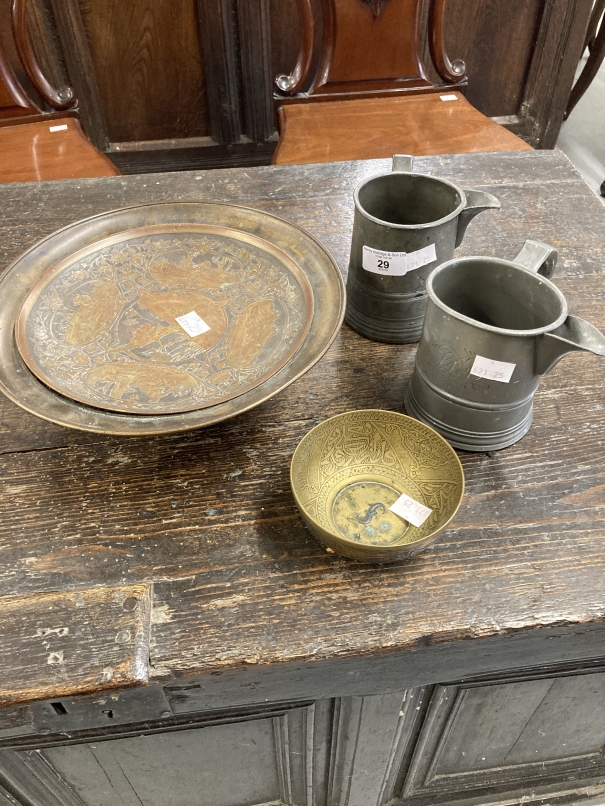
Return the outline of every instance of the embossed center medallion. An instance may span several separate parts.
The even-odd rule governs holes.
[[[411,524],[389,511],[390,506],[401,496],[399,492],[386,484],[373,481],[360,481],[347,486],[339,492],[334,501],[332,511],[335,526],[343,536],[353,541],[371,545],[389,545],[397,542],[403,537]]]
[[[286,254],[257,237],[224,227],[193,225],[151,226],[116,235],[70,256],[42,278],[29,294],[17,319],[16,336],[20,354],[33,373],[51,388],[82,403],[118,412],[156,414],[189,411],[214,405],[243,394],[271,377],[293,357],[308,332],[313,315],[313,294],[305,274]],[[191,313],[208,327],[198,335],[189,335],[177,320]]]

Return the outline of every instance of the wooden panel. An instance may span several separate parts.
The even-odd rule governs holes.
[[[148,674],[150,590],[146,585],[128,586],[96,588],[45,594],[21,598],[4,598],[0,600],[0,643],[5,654],[12,659],[11,667],[2,666],[0,681],[0,703],[45,699],[66,694],[107,689],[146,681]]]
[[[236,718],[233,709],[189,717],[200,725],[180,723],[141,712],[130,726],[75,731],[70,727],[59,733],[49,725],[51,733],[5,741],[0,752],[0,785],[26,802],[49,806],[190,806],[249,806],[264,802],[304,806],[382,806],[404,797],[402,803],[425,806],[436,803],[458,804],[540,802],[549,794],[552,802],[578,802],[604,791],[605,765],[602,758],[604,673],[564,676],[556,678],[436,688],[431,699],[431,689],[422,688],[374,696],[336,698],[301,707],[262,706]]]
[[[295,65],[301,44],[301,34],[302,28],[300,20],[298,0],[269,0],[270,31],[271,74],[273,79],[279,75],[291,73]]]
[[[207,135],[209,131],[206,94],[194,0],[131,0],[125,3],[120,0],[73,0],[78,2],[86,30],[95,75],[111,141],[154,140]]]
[[[40,752],[51,765],[75,790],[86,806],[164,806],[169,803],[176,806],[236,806],[277,801],[280,795],[279,777],[274,750],[273,722],[271,718],[195,730],[114,740],[79,746],[49,749]],[[156,762],[161,758],[161,771]]]
[[[371,99],[329,102],[318,104],[288,104],[281,108],[281,131],[280,142],[273,158],[275,164],[313,163],[386,157],[395,153],[418,155],[489,151],[507,151],[532,149],[525,142],[474,109],[460,93],[455,93],[457,101],[443,101],[438,93],[405,98]]]
[[[226,144],[237,143],[242,134],[236,43],[236,23],[233,6],[229,0],[197,0],[201,37],[201,41],[208,80],[207,86],[210,122],[209,132],[217,143]]]
[[[58,776],[43,758],[35,752],[28,752],[19,754],[9,751],[0,751],[0,779],[8,791],[15,796],[19,804],[25,804],[33,806],[85,806],[82,802]]]
[[[422,80],[424,72],[417,42],[418,30],[418,8],[422,0],[390,0],[383,6],[380,14],[376,17],[369,5],[361,0],[328,0],[334,4],[333,39],[330,45],[324,42],[324,48],[330,48],[330,60],[326,65],[325,86],[322,91],[338,91],[338,85],[352,82],[404,78],[416,79],[416,83],[430,83]],[[324,17],[324,28],[326,37],[330,34]]]
[[[409,774],[403,790],[404,796],[446,793],[453,800],[456,792],[471,794],[475,790],[496,785],[499,789],[514,788],[520,781],[547,784],[553,781],[604,776],[605,770],[602,748],[605,741],[605,674],[601,673],[472,687],[438,687],[434,695],[426,722],[422,730]]]
[[[237,8],[239,28],[242,33],[240,40],[242,67],[242,87],[244,111],[244,131],[249,139],[262,143],[274,134],[274,116],[272,98],[273,77],[271,72],[269,6],[269,0],[257,0],[253,3],[248,0],[238,0]]]
[[[335,702],[334,731],[328,803],[332,806],[372,806],[390,801],[395,794],[395,783],[409,761],[417,726],[421,720],[426,693],[424,689],[375,696],[342,698]]]
[[[134,144],[135,148],[128,148],[129,144],[117,144],[108,150],[112,160],[123,173],[149,173],[164,171],[206,170],[265,165],[269,164],[275,147],[275,141],[264,143],[248,143],[226,144],[218,145],[210,138],[193,138],[184,140],[143,142]]]
[[[215,725],[189,728],[172,724],[166,733],[152,722],[133,728],[123,739],[112,733],[110,725],[91,740],[81,733],[75,735],[81,743],[65,742],[66,732],[44,737],[42,747],[36,747],[35,739],[29,739],[29,747],[0,750],[0,777],[12,790],[47,806],[160,806],[169,803],[173,806],[233,806],[277,802],[307,806],[324,803],[329,776],[332,710],[331,702],[285,710],[272,716],[266,712],[239,718],[215,716]]]
[[[69,78],[69,83],[74,89],[79,102],[79,115],[86,135],[97,148],[104,150],[108,147],[108,139],[106,117],[103,109],[97,80],[80,6],[77,0],[46,0],[51,6]]]
[[[447,0],[445,24],[447,50],[451,58],[461,58],[466,62],[469,79],[469,86],[466,94],[469,101],[487,116],[507,116],[519,113],[544,0],[451,0]]]
[[[584,46],[584,37],[592,6],[592,0],[545,0],[540,27],[525,90],[523,103],[524,113],[534,120],[532,143],[539,148],[554,148],[562,121],[577,65]]]
[[[128,735],[119,739],[115,725],[93,732],[93,738],[66,725],[63,732],[45,735],[36,747],[36,737],[17,739],[13,748],[0,750],[0,781],[3,775],[15,790],[53,806],[57,797],[70,806],[158,806],[169,802],[173,806],[240,806],[244,804],[275,802],[297,806],[371,806],[391,800],[397,779],[407,767],[416,733],[424,713],[424,689],[375,696],[343,698],[285,710],[272,716],[262,712],[237,719],[214,713],[215,725],[192,727],[172,723],[164,728],[152,720],[143,725],[133,725]]]
[[[52,119],[18,126],[0,127],[0,183],[19,182],[114,176],[120,173],[113,163],[93,146],[84,136],[77,120],[73,118]],[[65,127],[65,130],[51,131],[56,127]]]

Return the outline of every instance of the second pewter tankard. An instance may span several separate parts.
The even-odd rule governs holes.
[[[453,257],[455,247],[460,246],[470,220],[483,210],[500,208],[500,202],[489,193],[475,190],[462,190],[450,182],[428,175],[413,173],[413,157],[397,154],[393,159],[393,172],[365,179],[354,191],[355,212],[347,286],[347,303],[345,321],[360,334],[373,340],[392,343],[412,343],[420,339],[427,300],[425,284],[430,271]]]
[[[414,373],[405,393],[406,412],[432,427],[457,448],[470,451],[489,451],[507,447],[523,437],[532,423],[533,398],[541,377],[552,369],[564,355],[576,351],[586,351],[605,356],[605,336],[587,322],[567,313],[567,303],[561,291],[547,279],[553,273],[557,258],[556,250],[544,244],[528,240],[514,261],[482,257],[459,258],[443,264],[427,280],[428,303],[423,332],[417,353]]]

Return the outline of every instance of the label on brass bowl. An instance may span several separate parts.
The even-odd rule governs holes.
[[[336,528],[347,539],[370,545],[390,545],[401,540],[410,527],[408,522],[390,511],[390,507],[400,496],[400,492],[385,484],[373,481],[359,481],[345,487],[337,494],[332,506],[332,515]]]
[[[256,236],[223,227],[198,224],[152,225],[114,235],[79,251],[60,262],[35,285],[22,306],[15,329],[18,348],[27,366],[43,383],[67,397],[88,405],[117,412],[154,415],[189,411],[217,405],[255,388],[284,367],[297,352],[308,333],[313,316],[313,291],[303,271],[284,252]]]

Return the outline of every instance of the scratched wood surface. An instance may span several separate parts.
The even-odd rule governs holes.
[[[567,357],[540,385],[531,432],[517,445],[493,454],[459,453],[466,475],[466,495],[455,521],[434,546],[409,562],[383,567],[365,566],[327,555],[301,524],[289,488],[289,462],[296,444],[311,427],[328,417],[350,409],[372,407],[402,411],[403,391],[413,369],[415,346],[376,345],[344,326],[332,348],[315,368],[272,401],[231,421],[190,434],[133,440],[100,436],[60,428],[25,413],[4,398],[0,399],[0,596],[27,598],[44,613],[45,595],[153,583],[152,629],[149,650],[151,679],[223,670],[240,665],[401,652],[434,643],[455,645],[463,639],[512,635],[554,624],[572,632],[598,624],[605,615],[605,402],[605,361],[584,354]],[[35,240],[74,220],[112,208],[167,199],[209,199],[249,204],[285,217],[311,230],[332,252],[346,274],[352,212],[351,191],[360,179],[390,168],[388,160],[137,176],[1,187],[0,261],[4,266]],[[502,201],[502,211],[484,213],[472,223],[459,253],[514,257],[527,236],[554,244],[561,251],[557,281],[573,312],[605,330],[605,208],[557,151],[418,158],[416,168],[453,180],[461,186],[486,188]],[[27,698],[49,696],[47,659],[41,656],[29,669]],[[5,651],[16,628],[0,618],[0,645]],[[70,681],[86,678],[86,656],[70,670]],[[54,697],[65,691],[57,681]]]
[[[0,600],[0,622],[2,626],[2,653],[12,661],[0,664],[0,705],[52,696],[58,690],[73,694],[147,682],[150,608],[149,585],[139,584],[53,592],[23,597],[7,597]]]

